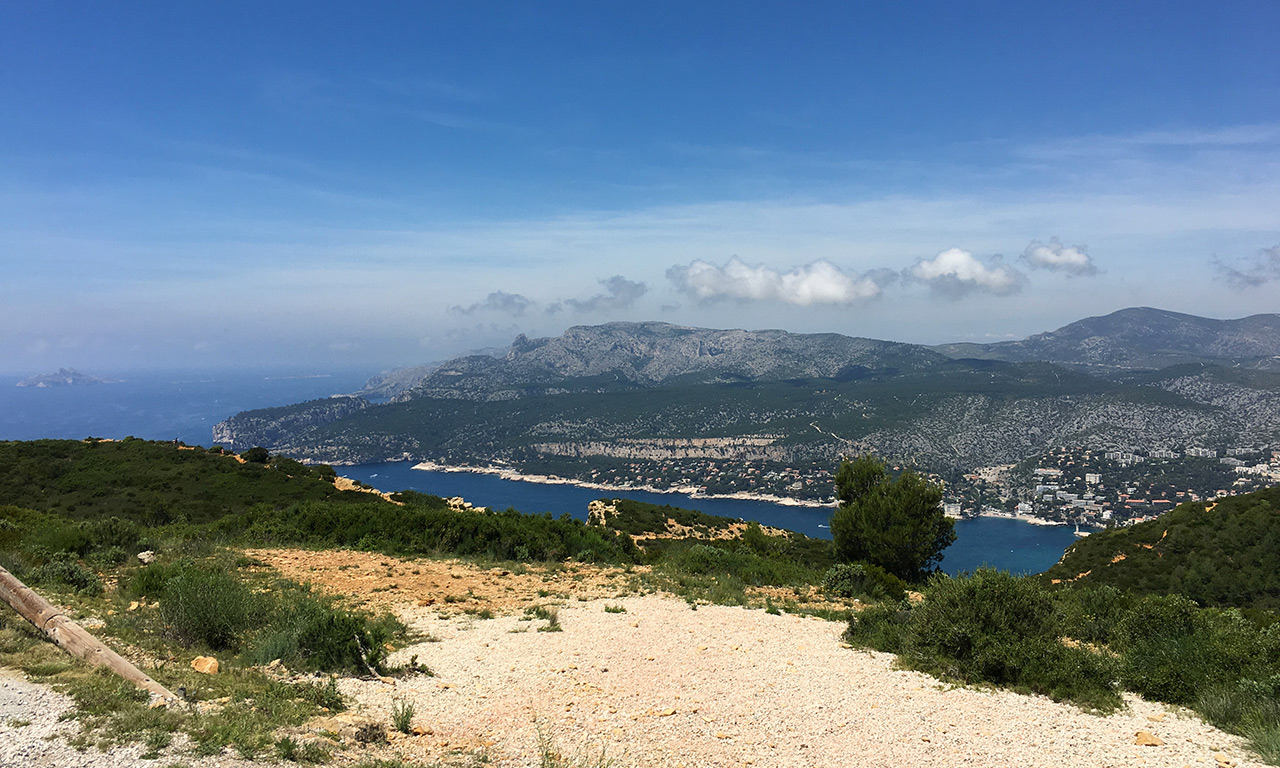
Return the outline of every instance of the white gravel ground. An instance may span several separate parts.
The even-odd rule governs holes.
[[[930,766],[1032,766],[1059,767],[1256,765],[1238,739],[1204,724],[1192,714],[1130,697],[1125,712],[1102,718],[1038,697],[944,686],[928,676],[892,669],[892,657],[841,648],[842,624],[728,607],[703,606],[695,610],[676,598],[644,597],[569,603],[559,608],[563,632],[537,632],[546,621],[521,621],[513,615],[484,621],[470,616],[443,618],[429,608],[414,609],[405,616],[415,627],[440,639],[397,651],[396,661],[415,655],[438,674],[387,683],[346,679],[341,686],[367,714],[387,722],[395,701],[412,702],[420,735],[395,737],[392,748],[427,766],[446,756],[481,751],[493,766],[537,766],[537,732],[550,736],[567,753],[605,748],[616,766],[759,766],[763,767]],[[0,768],[166,766],[175,760],[142,761],[140,746],[78,753],[57,736],[76,726],[57,720],[70,706],[66,698],[15,676],[0,674]],[[243,768],[253,764],[228,758],[179,761],[194,768]],[[1135,733],[1147,730],[1164,742],[1162,746],[1135,746]],[[605,605],[624,605],[626,613],[606,613]]]
[[[567,751],[604,746],[620,766],[905,766],[1201,766],[1220,765],[1215,753],[1236,765],[1256,765],[1237,739],[1201,722],[1193,714],[1129,697],[1126,711],[1103,718],[1039,697],[945,686],[927,675],[892,669],[893,656],[855,651],[841,646],[842,623],[721,606],[690,607],[679,599],[648,597],[569,603],[560,609],[563,632],[521,631],[546,624],[503,617],[487,621],[463,616],[444,620],[421,608],[407,615],[415,627],[441,639],[399,651],[431,666],[439,676],[387,684],[349,680],[344,687],[372,714],[386,716],[396,699],[413,702],[416,722],[433,734],[401,742],[410,754],[426,758],[448,747],[485,745],[497,765],[536,766],[536,733],[539,728]],[[1165,743],[1161,746],[1136,746],[1135,733],[1147,730]],[[605,605],[624,605],[626,613],[606,613]]]

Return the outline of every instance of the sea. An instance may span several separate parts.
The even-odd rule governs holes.
[[[20,376],[0,377],[0,440],[77,439],[88,437],[180,440],[186,444],[210,446],[214,424],[241,411],[287,404],[358,390],[373,372],[366,370],[313,371],[309,370],[153,371],[94,372],[114,383],[50,388],[17,387]],[[339,473],[385,491],[413,490],[447,497],[460,496],[476,506],[584,518],[591,499],[621,497],[699,510],[708,514],[744,519],[828,539],[830,508],[785,505],[755,500],[693,497],[682,493],[658,493],[638,490],[614,491],[505,479],[492,474],[415,470],[408,461],[339,467]],[[1076,537],[1067,526],[1041,526],[1010,519],[978,518],[956,522],[957,541],[945,551],[940,567],[951,575],[986,565],[1021,574],[1041,572],[1055,563]]]

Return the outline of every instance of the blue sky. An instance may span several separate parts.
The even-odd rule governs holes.
[[[583,323],[657,318],[692,325],[824,331],[928,343],[1021,337],[1126,306],[1147,305],[1223,318],[1280,310],[1280,8],[1277,3],[632,3],[198,3],[60,4],[0,4],[0,350],[0,371],[251,364],[307,366],[411,364]]]

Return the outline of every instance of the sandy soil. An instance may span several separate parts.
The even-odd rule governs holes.
[[[399,614],[424,639],[393,653],[393,662],[415,657],[436,673],[390,681],[343,679],[340,688],[357,702],[356,711],[388,724],[396,704],[413,704],[414,734],[393,733],[385,752],[426,765],[538,766],[538,734],[553,741],[565,756],[607,754],[618,768],[728,766],[827,767],[864,766],[1088,766],[1258,766],[1238,739],[1206,725],[1189,712],[1128,697],[1126,710],[1106,718],[1038,697],[949,686],[923,675],[894,669],[892,656],[851,650],[841,642],[842,623],[733,607],[697,606],[671,596],[634,594],[629,573],[583,566],[515,573],[445,560],[406,561],[367,553],[260,550],[250,553],[287,575]],[[46,736],[58,730],[59,696],[29,683],[9,680],[0,689],[0,765],[151,765],[130,748],[93,760]],[[556,607],[562,631],[545,631],[549,621],[529,615],[534,606]],[[1159,746],[1136,745],[1139,731],[1153,735]]]
[[[395,682],[347,680],[342,686],[370,716],[387,721],[396,702],[413,703],[419,735],[397,737],[392,747],[404,756],[427,763],[479,749],[497,765],[536,766],[538,733],[548,736],[566,753],[607,752],[619,766],[966,766],[975,764],[1033,766],[1178,766],[1255,765],[1238,739],[1204,724],[1191,713],[1129,697],[1126,711],[1103,718],[1039,697],[947,686],[921,674],[894,669],[892,656],[851,650],[841,642],[842,623],[733,607],[699,606],[666,595],[628,596],[626,573],[581,566],[567,571],[511,574],[450,561],[402,561],[367,553],[261,551],[253,554],[292,576],[390,607],[430,640],[396,651],[393,662],[415,657],[437,673]],[[548,624],[523,612],[533,605],[557,605],[562,632],[538,631]],[[469,604],[490,607],[496,618],[483,619],[458,609]],[[1157,737],[1160,747],[1134,744],[1140,730]],[[445,603],[446,596],[469,593],[469,603]]]

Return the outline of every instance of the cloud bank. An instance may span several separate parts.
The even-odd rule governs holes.
[[[1022,260],[1029,264],[1032,268],[1064,273],[1070,276],[1091,276],[1097,273],[1097,269],[1091,257],[1087,252],[1087,246],[1082,245],[1064,246],[1058,238],[1054,237],[1046,244],[1036,240],[1031,241],[1021,256]]]
[[[878,296],[881,290],[880,285],[870,277],[845,272],[829,261],[821,260],[783,272],[761,265],[749,265],[734,256],[721,266],[697,259],[687,265],[674,265],[665,273],[678,290],[705,304],[728,299],[743,301],[775,301],[802,306],[818,304],[850,304]]]
[[[1255,288],[1276,280],[1280,280],[1280,244],[1261,250],[1251,259],[1241,259],[1233,266],[1216,257],[1212,261],[1218,279],[1236,288]]]
[[[1000,296],[1011,295],[1020,291],[1026,282],[1026,278],[1020,271],[1004,265],[999,255],[993,256],[985,261],[960,248],[952,248],[940,253],[932,259],[921,259],[905,273],[907,277],[926,284],[939,293],[955,297],[977,292],[983,292]]]

